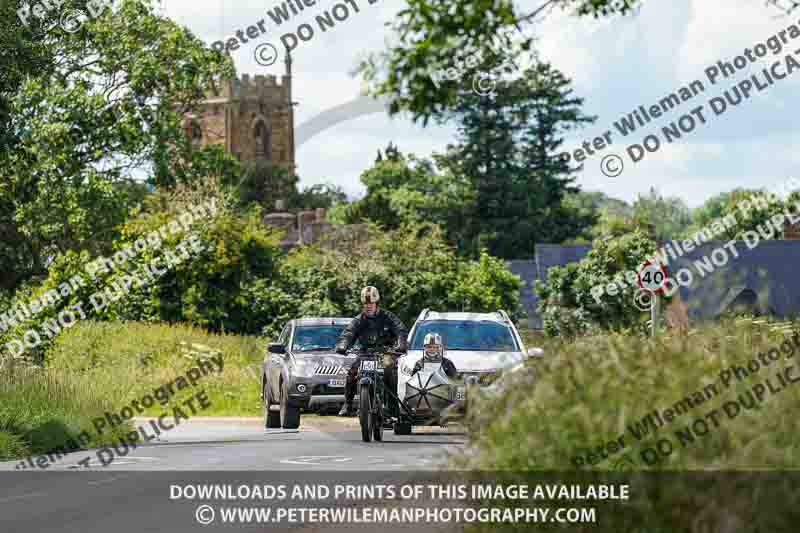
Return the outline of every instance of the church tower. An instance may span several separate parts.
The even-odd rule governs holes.
[[[217,94],[208,94],[195,111],[186,115],[183,124],[186,134],[199,146],[222,145],[226,151],[244,162],[267,162],[283,166],[291,171],[295,171],[294,119],[291,84],[291,57],[287,54],[285,61],[286,70],[279,83],[275,75],[257,75],[251,80],[249,74],[242,74],[241,79],[226,80]]]

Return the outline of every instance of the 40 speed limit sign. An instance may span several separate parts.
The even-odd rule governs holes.
[[[657,263],[653,263],[648,261],[643,264],[638,273],[638,284],[642,289],[650,292],[659,293],[664,291],[666,287],[667,275],[667,271],[665,266]]]

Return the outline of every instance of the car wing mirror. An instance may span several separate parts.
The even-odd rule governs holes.
[[[284,354],[286,353],[285,346],[279,343],[270,343],[268,347],[268,349],[269,353],[276,354]]]
[[[527,356],[530,357],[542,357],[544,354],[544,350],[540,348],[535,347],[533,348],[529,348],[527,351]]]

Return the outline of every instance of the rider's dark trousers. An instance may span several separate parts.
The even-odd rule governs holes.
[[[352,364],[347,376],[345,390],[345,400],[348,405],[352,404],[356,391],[361,358],[360,357]],[[387,356],[384,361],[384,382],[387,388],[395,395],[397,394],[397,363],[396,359]],[[386,394],[385,399],[386,404],[392,416],[396,416],[397,405],[393,396]]]

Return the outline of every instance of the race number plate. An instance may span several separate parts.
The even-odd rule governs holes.
[[[374,371],[376,367],[376,361],[372,360],[363,360],[365,361],[361,361],[360,371]]]
[[[345,380],[343,379],[333,379],[329,380],[329,386],[332,387],[344,387],[345,385]]]
[[[456,401],[464,401],[465,399],[465,388],[463,387],[458,387],[456,391]]]

